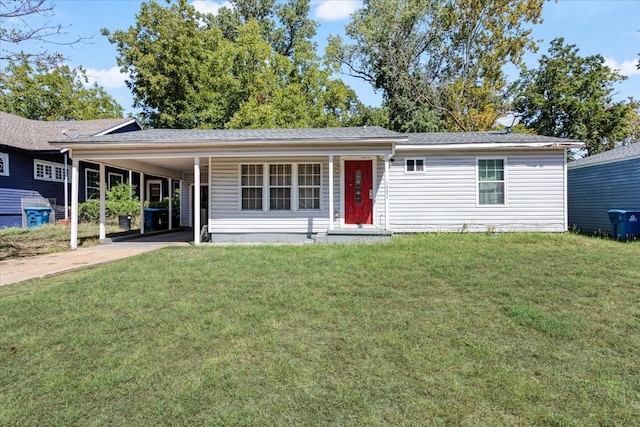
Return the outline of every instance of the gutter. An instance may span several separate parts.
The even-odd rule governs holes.
[[[448,144],[401,144],[397,146],[398,151],[410,151],[414,150],[433,151],[470,150],[487,149],[555,149],[578,148],[584,147],[585,144],[581,142],[551,143],[546,142],[544,143],[476,143]]]

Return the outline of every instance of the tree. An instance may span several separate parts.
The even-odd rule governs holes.
[[[95,83],[91,87],[86,87],[88,82],[85,69],[79,68],[72,69],[67,66],[58,66],[52,69],[44,64],[31,64],[27,61],[21,62],[11,62],[0,74],[0,110],[23,117],[36,120],[80,120],[122,117],[123,109],[106,91]]]
[[[522,67],[522,56],[527,49],[536,49],[526,24],[539,22],[544,0],[505,0],[486,2],[471,0],[365,0],[363,8],[356,13],[346,29],[346,34],[355,42],[350,45],[338,37],[331,38],[326,57],[340,65],[347,74],[361,78],[370,83],[376,90],[382,90],[385,102],[389,109],[391,127],[399,131],[454,130],[482,130],[491,126],[503,104],[506,82],[502,67],[508,62]]]
[[[45,25],[33,27],[27,22],[30,17],[37,15],[49,17],[53,15],[53,4],[46,0],[22,0],[20,1],[0,1],[0,57],[0,61],[17,61],[21,62],[25,61],[35,64],[44,64],[55,65],[62,61],[63,57],[58,53],[50,53],[47,49],[34,53],[27,53],[10,49],[6,46],[18,47],[26,42],[37,42],[46,45],[52,44],[57,45],[70,45],[80,42],[83,38],[78,38],[61,42],[60,37],[68,35],[62,25]]]
[[[255,127],[302,127],[335,126],[351,122],[358,110],[356,94],[340,81],[330,80],[331,70],[321,66],[313,45],[302,32],[290,30],[278,32],[279,26],[268,24],[270,9],[260,8],[273,2],[235,1],[248,6],[238,12],[224,11],[217,16],[200,14],[184,0],[180,0],[165,8],[154,2],[143,4],[136,20],[136,26],[124,31],[102,31],[119,50],[118,64],[129,74],[128,85],[134,95],[135,107],[141,107],[144,118],[154,127],[192,128]],[[300,14],[308,9],[308,1],[292,1],[283,6],[306,5],[306,9],[297,10],[287,22],[306,22]],[[284,14],[288,9],[281,7],[275,9]],[[265,28],[271,29],[266,38]],[[282,38],[274,37],[278,34],[285,34]],[[246,21],[247,16],[258,16]]]
[[[600,55],[581,57],[575,45],[566,45],[563,38],[557,38],[552,41],[547,55],[542,55],[537,69],[525,70],[517,83],[518,93],[515,103],[516,109],[522,113],[522,123],[542,135],[585,140],[587,153],[591,155],[614,148],[621,142],[630,137],[632,112],[637,106],[633,100],[626,102],[613,102],[614,85],[626,78],[605,65],[605,59]]]
[[[309,18],[310,6],[310,0],[289,0],[281,2],[274,0],[230,0],[231,8],[222,7],[216,16],[209,15],[206,17],[213,27],[219,28],[227,39],[235,41],[238,34],[238,28],[253,20],[257,21],[261,29],[262,38],[270,44],[275,52],[288,57],[292,57],[295,51],[301,47],[305,50],[316,33],[317,23]]]

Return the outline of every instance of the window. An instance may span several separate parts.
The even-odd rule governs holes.
[[[478,166],[478,201],[479,205],[505,205],[505,159],[478,159],[477,168]]]
[[[34,160],[34,178],[40,180],[52,181],[59,182],[64,182],[66,170],[64,165],[40,160]]]
[[[120,174],[109,172],[108,175],[108,188],[110,189],[115,186],[124,182],[122,173]]]
[[[405,160],[405,171],[409,173],[425,172],[425,160],[422,158],[409,158]]]
[[[241,201],[242,210],[262,210],[263,172],[263,165],[257,165],[241,165]]]
[[[7,153],[0,153],[0,176],[9,176],[9,157]]]
[[[274,164],[269,166],[269,183],[270,205],[270,210],[291,210],[291,164]]]
[[[298,164],[298,210],[320,210],[321,175],[321,164]]]
[[[262,210],[287,211],[321,210],[321,164],[317,163],[301,164],[245,164],[240,166],[240,188],[241,210]]]
[[[100,188],[99,184],[100,180],[99,171],[90,169],[85,169],[85,196],[86,200],[93,199],[99,199]]]

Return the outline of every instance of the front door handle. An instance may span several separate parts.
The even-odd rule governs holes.
[[[373,197],[373,191],[371,188],[369,191],[369,199],[371,199],[372,201]]]

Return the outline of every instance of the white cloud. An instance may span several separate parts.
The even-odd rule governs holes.
[[[106,89],[114,89],[126,87],[125,81],[128,76],[120,71],[119,67],[115,66],[111,68],[99,70],[90,68],[86,69],[86,74],[90,84],[96,83],[100,86]]]
[[[232,7],[231,3],[228,1],[199,0],[193,0],[192,5],[196,10],[202,13],[210,13],[214,15],[218,14],[220,8],[225,7],[231,9]]]
[[[637,67],[639,59],[628,60],[621,63],[618,63],[615,59],[607,58],[605,60],[605,65],[609,67],[614,70],[616,70],[621,74],[628,77],[636,75],[640,75],[640,71]]]
[[[333,21],[342,20],[348,18],[355,11],[362,7],[362,0],[321,0],[315,10],[315,17],[320,20]]]

